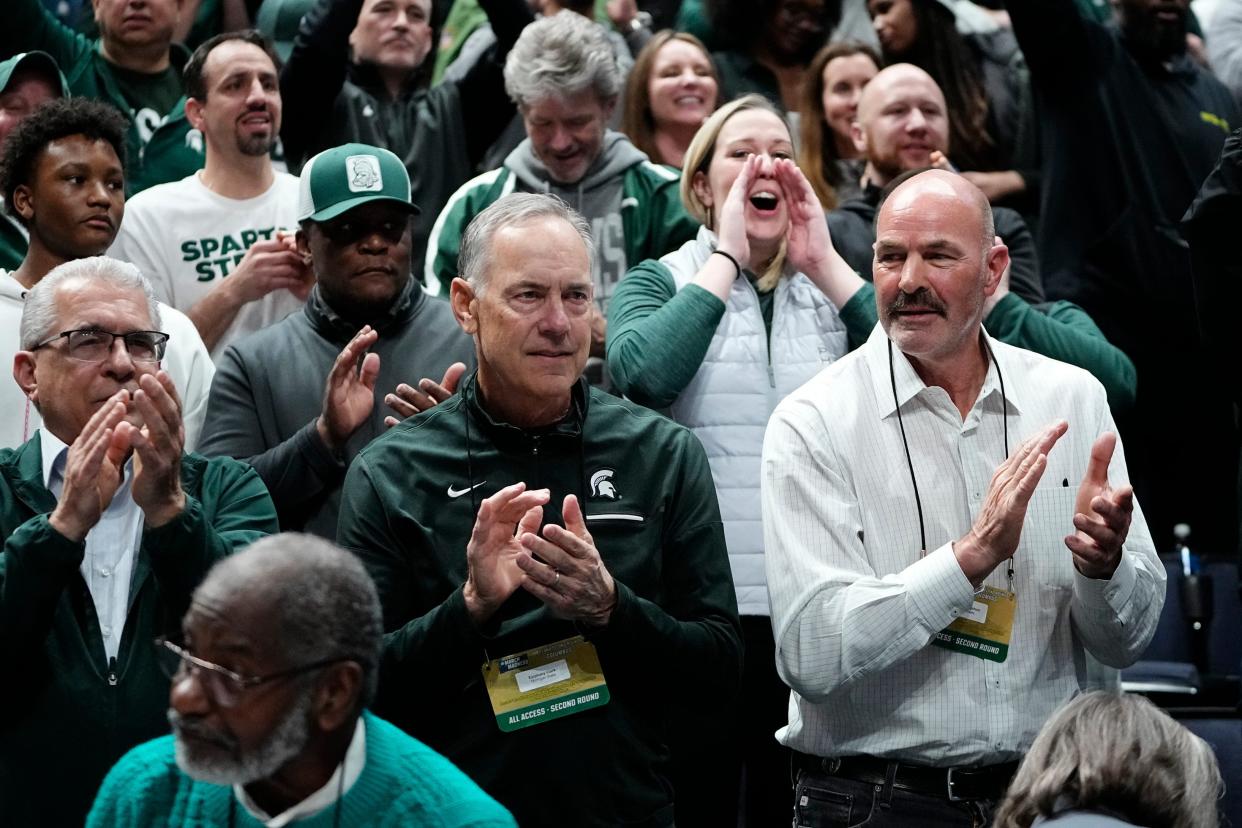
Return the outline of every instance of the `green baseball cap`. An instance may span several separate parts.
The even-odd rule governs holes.
[[[28,51],[14,56],[0,63],[0,94],[6,90],[13,76],[19,68],[24,67],[40,71],[53,85],[58,87],[61,96],[66,98],[70,95],[67,83],[56,62],[52,56],[42,51]]]
[[[291,53],[294,39],[298,31],[301,19],[314,5],[315,0],[263,0],[256,18],[255,27],[272,41],[275,48],[282,61],[287,61]]]
[[[307,161],[301,170],[298,216],[298,221],[327,221],[363,204],[375,201],[385,201],[401,206],[414,215],[421,211],[411,200],[411,186],[407,170],[399,158],[389,150],[364,144],[350,143],[322,151]]]

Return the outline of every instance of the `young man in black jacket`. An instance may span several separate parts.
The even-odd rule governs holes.
[[[740,681],[740,627],[716,496],[704,450],[689,431],[662,416],[587,386],[581,375],[590,348],[592,293],[590,238],[585,220],[553,196],[511,193],[475,217],[463,239],[461,276],[453,281],[450,298],[459,325],[474,338],[479,368],[452,398],[408,420],[358,454],[345,481],[338,541],[361,556],[379,587],[388,635],[377,711],[448,756],[526,825],[672,826],[673,812],[667,725],[685,712],[723,710]]]

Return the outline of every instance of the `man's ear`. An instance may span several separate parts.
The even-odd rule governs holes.
[[[12,194],[12,199],[15,210],[22,220],[27,223],[31,221],[34,215],[34,210],[32,194],[29,185],[23,184],[15,188]]]
[[[187,97],[184,108],[187,119],[193,128],[204,133],[205,121],[202,114],[204,103],[198,99],[193,97]]]
[[[602,103],[605,125],[611,122],[618,100],[617,96],[613,96],[613,97]]]
[[[867,154],[867,142],[865,133],[857,119],[850,122],[850,135],[856,151],[860,154],[861,157],[865,158]]]
[[[464,279],[460,277],[455,277],[450,286],[450,302],[454,315],[462,329],[469,335],[473,336],[478,331],[477,304],[477,298],[474,288]]]
[[[984,284],[984,296],[991,296],[996,290],[1005,272],[1010,267],[1010,257],[1008,249],[999,236],[995,236],[993,245],[986,254],[987,262],[987,272]]]
[[[32,403],[38,405],[37,390],[37,383],[35,357],[34,353],[29,351],[18,351],[14,357],[12,372],[14,379],[21,388],[23,392]]]
[[[322,732],[332,732],[338,730],[349,722],[360,707],[359,699],[363,691],[363,668],[355,661],[343,661],[332,666],[324,672],[316,688],[315,694],[314,719]]]

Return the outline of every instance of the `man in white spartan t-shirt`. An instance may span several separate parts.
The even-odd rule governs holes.
[[[301,307],[313,283],[313,274],[295,247],[298,178],[274,170],[268,155],[279,134],[281,103],[275,59],[270,44],[255,32],[220,35],[201,44],[185,67],[187,119],[205,137],[206,161],[202,170],[179,181],[147,189],[130,200],[122,228],[109,254],[138,265],[163,300],[190,316],[216,361],[229,343],[278,321]]]

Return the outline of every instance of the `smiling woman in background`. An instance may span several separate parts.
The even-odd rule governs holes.
[[[696,132],[718,105],[718,81],[715,69],[702,42],[690,34],[664,30],[652,37],[636,58],[627,84],[622,130],[638,148],[647,154],[652,161],[680,168],[685,152]]]
[[[835,209],[839,203],[861,194],[860,180],[865,162],[852,139],[850,127],[855,118],[862,90],[879,71],[881,59],[874,49],[855,40],[828,45],[819,51],[810,64],[803,90],[800,125],[799,165],[826,210]]]

